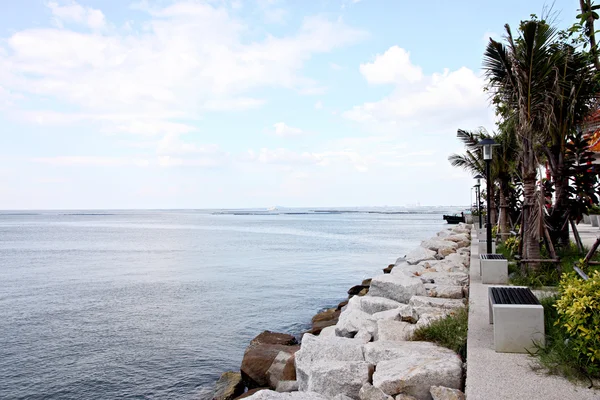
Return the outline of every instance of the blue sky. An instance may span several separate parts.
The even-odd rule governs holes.
[[[286,206],[305,206],[462,205],[470,203],[471,176],[448,165],[448,154],[463,151],[456,137],[456,129],[494,128],[494,117],[482,88],[481,61],[487,37],[501,35],[505,22],[515,26],[532,13],[541,14],[548,1],[439,1],[425,2],[394,0],[146,0],[142,1],[112,0],[0,0],[0,209],[147,208],[216,208]],[[573,24],[579,1],[555,1],[556,21],[561,28]]]

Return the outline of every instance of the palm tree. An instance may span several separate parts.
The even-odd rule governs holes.
[[[540,162],[535,147],[546,134],[554,116],[552,112],[553,99],[550,93],[556,93],[554,89],[557,83],[556,58],[552,48],[556,38],[556,31],[543,21],[533,20],[521,22],[518,39],[514,39],[509,25],[505,25],[507,46],[491,38],[484,55],[484,69],[488,82],[488,86],[494,96],[494,101],[501,103],[507,109],[505,118],[514,120],[515,130],[520,147],[521,176],[523,181],[524,200],[523,209],[523,256],[528,259],[540,260],[540,242],[544,221],[539,193],[536,189],[537,171]],[[533,270],[539,269],[539,263],[533,262],[528,265]]]

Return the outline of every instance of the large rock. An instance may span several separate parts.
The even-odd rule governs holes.
[[[377,328],[374,339],[384,341],[404,341],[409,340],[413,333],[416,326],[417,325],[402,321],[386,320],[377,320]]]
[[[329,326],[322,329],[318,336],[322,338],[327,337],[333,337],[337,336],[335,330],[335,325],[331,326]]]
[[[298,382],[295,380],[280,380],[277,385],[276,387],[276,391],[279,392],[291,392],[298,391],[299,387]]]
[[[269,390],[262,390],[257,392],[246,398],[246,399],[251,400],[328,400],[328,398],[319,393],[309,392],[297,392],[281,393]]]
[[[365,289],[368,289],[369,286],[365,285],[356,285],[352,287],[347,292],[349,296],[354,296],[359,294],[359,293]]]
[[[407,394],[401,393],[395,397],[395,400],[417,400],[416,398]]]
[[[466,307],[465,306],[464,300],[454,299],[439,298],[424,296],[414,296],[409,300],[409,305],[416,307],[437,307],[448,310],[460,308]]]
[[[309,377],[313,370],[313,366],[322,362],[330,362],[341,361],[345,362],[364,361],[363,348],[363,343],[357,340],[339,337],[334,337],[320,338],[306,333],[303,337],[301,348],[295,355],[296,371],[300,390],[306,391],[308,387],[308,383]]]
[[[454,263],[459,264],[465,267],[469,267],[470,262],[469,257],[468,255],[456,253],[455,253],[448,255],[445,259],[445,261]]]
[[[361,388],[359,392],[359,400],[393,400],[392,396],[387,395],[380,390],[369,383],[365,383]]]
[[[402,303],[408,303],[411,297],[417,295],[426,295],[425,287],[419,277],[412,277],[402,274],[386,274],[374,277],[371,283],[370,292],[371,296],[383,297]]]
[[[364,359],[368,362],[378,366],[382,361],[394,360],[404,358],[424,358],[441,357],[445,359],[449,359],[454,357],[458,359],[458,357],[452,350],[442,347],[430,342],[416,341],[377,341],[364,344]]]
[[[299,348],[296,339],[291,335],[284,334],[265,331],[252,340],[249,346],[246,350],[242,361],[241,370],[242,378],[245,384],[249,388],[265,387],[269,386],[269,381],[267,373],[273,362],[280,352],[284,352],[290,354],[294,354]]]
[[[354,337],[360,330],[364,330],[372,335],[376,329],[376,324],[374,319],[367,313],[358,309],[347,309],[341,313],[340,317],[336,326],[336,335],[338,336],[350,338]]]
[[[300,386],[300,390],[304,390],[316,392],[328,397],[333,397],[339,394],[343,394],[357,400],[360,388],[371,379],[373,372],[373,365],[363,361],[347,361],[343,362],[337,361],[323,361],[313,365],[306,381],[306,386]]]
[[[269,389],[270,388],[266,388],[262,387],[263,388],[257,388],[251,389],[246,392],[235,399],[236,400],[252,397],[252,396],[260,391],[268,391]]]
[[[384,297],[380,297],[374,296],[372,292],[367,296],[360,298],[360,309],[367,313],[372,314],[397,308],[401,306],[401,303]]]
[[[266,374],[269,383],[269,387],[273,388],[277,388],[279,381],[296,381],[295,363],[295,359],[294,355],[284,351],[281,351],[275,358],[272,363]]]
[[[465,400],[465,396],[463,392],[457,389],[439,386],[432,386],[430,389],[430,393],[433,399],[434,400]]]
[[[312,328],[309,333],[316,334],[320,334],[321,330],[329,326],[333,326],[337,323],[340,313],[340,311],[336,308],[331,308],[315,315],[312,319]]]
[[[459,272],[448,273],[446,272],[441,272],[423,271],[419,277],[424,283],[434,283],[444,285],[452,285],[459,286],[468,284],[469,276],[467,273]]]
[[[222,374],[216,384],[215,389],[213,396],[213,400],[232,400],[244,393],[245,386],[244,386],[240,372],[229,371]]]
[[[440,240],[440,238],[435,238],[427,240],[426,240],[421,243],[421,247],[437,252],[442,248],[458,249],[458,246],[456,242],[444,240]]]
[[[418,247],[413,250],[407,254],[406,259],[407,263],[412,265],[417,264],[422,261],[428,260],[432,260],[436,259],[436,251],[429,250],[422,247]]]
[[[455,234],[455,235],[451,235],[444,237],[444,240],[447,241],[455,242],[457,244],[457,248],[462,248],[466,247],[470,245],[470,240],[467,234]]]
[[[389,395],[394,395],[402,393],[410,395],[422,400],[430,399],[430,386],[443,386],[451,388],[460,388],[462,377],[462,363],[457,355],[448,356],[444,353],[415,357],[407,357],[390,360],[382,361],[377,364],[377,368],[373,376],[373,385]]]
[[[427,296],[431,297],[435,297],[453,299],[459,299],[463,298],[463,286],[445,285],[429,284],[425,284],[425,288],[427,293]]]
[[[372,315],[373,319],[378,320],[388,320],[403,321],[411,323],[416,323],[419,317],[418,313],[414,309],[413,307],[406,304],[401,304],[399,307],[392,310],[389,310],[376,313]]]

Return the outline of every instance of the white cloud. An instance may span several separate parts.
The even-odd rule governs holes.
[[[323,108],[323,102],[320,100],[316,102],[314,106],[315,108],[315,109],[319,110]]]
[[[46,3],[55,18],[55,22],[61,27],[64,23],[76,23],[85,25],[94,30],[105,28],[106,23],[104,14],[100,10],[82,6],[74,1],[70,2],[65,5],[60,5],[54,1]]]
[[[366,78],[369,83],[378,84],[400,83],[407,82],[412,83],[420,81],[423,76],[421,68],[412,64],[410,60],[410,53],[407,51],[397,46],[393,46],[387,50],[384,54],[377,55],[373,63],[361,64],[359,68],[362,75]]]
[[[301,129],[293,127],[287,125],[283,122],[278,122],[273,125],[274,127],[274,133],[276,136],[283,137],[289,137],[300,136],[304,134],[305,132]]]
[[[318,156],[308,152],[299,153],[288,149],[282,148],[273,149],[261,148],[257,153],[253,150],[249,150],[241,156],[241,161],[252,162],[257,162],[263,164],[277,164],[286,165],[309,164],[316,164],[323,160]]]
[[[200,154],[217,155],[220,151],[218,145],[212,144],[199,146],[199,145],[192,143],[187,143],[181,140],[178,134],[166,134],[157,144],[157,154],[162,155],[187,154]]]
[[[306,94],[322,93],[324,89],[316,82],[302,75],[302,67],[312,56],[354,43],[366,36],[364,32],[350,27],[340,20],[334,21],[319,16],[304,18],[298,32],[285,36],[274,36],[267,34],[252,41],[246,40],[249,27],[218,2],[177,1],[166,7],[151,7],[146,3],[136,6],[148,17],[137,26],[144,26],[143,30],[119,30],[114,27],[101,33],[71,30],[66,27],[59,29],[29,29],[17,31],[0,46],[0,86],[4,90],[24,97],[21,102],[42,98],[50,100],[46,104],[58,104],[63,115],[51,109],[22,112],[22,116],[32,116],[32,121],[45,124],[51,112],[64,123],[83,122],[92,119],[103,120],[107,131],[140,133],[142,126],[159,119],[168,123],[177,114],[178,123],[186,119],[197,119],[203,112],[247,109],[261,106],[265,100],[246,95],[253,89],[264,87],[282,87]],[[93,10],[74,3],[62,5],[52,1],[49,6],[55,16],[64,22],[82,23],[92,29],[100,27],[102,18]],[[139,119],[130,130],[123,119]],[[46,118],[37,118],[45,113]]]
[[[435,73],[429,76],[423,75],[420,67],[411,63],[407,52],[394,45],[382,55],[377,57],[374,63],[361,65],[361,71],[367,80],[373,83],[396,83],[395,88],[391,94],[378,101],[362,103],[343,113],[346,118],[365,124],[371,129],[398,134],[417,134],[416,138],[421,137],[425,134],[438,134],[442,132],[455,132],[458,127],[465,128],[481,126],[493,126],[493,113],[488,104],[488,99],[483,90],[484,81],[471,70],[464,67],[454,71],[446,69],[441,73]]]
[[[32,162],[47,164],[61,166],[90,166],[113,167],[131,166],[146,167],[150,165],[150,161],[144,158],[118,157],[86,156],[58,156],[56,157],[47,157],[31,158]]]
[[[343,68],[339,65],[335,63],[332,62],[329,64],[331,69],[337,71],[342,69]]]

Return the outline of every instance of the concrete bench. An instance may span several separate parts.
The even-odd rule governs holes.
[[[524,353],[535,350],[535,343],[544,344],[545,335],[544,320],[544,308],[529,288],[525,287],[499,286],[489,286],[488,291],[490,324],[494,324],[494,340],[496,352],[519,353]]]
[[[480,254],[480,274],[483,284],[508,284],[508,261],[502,254]]]

